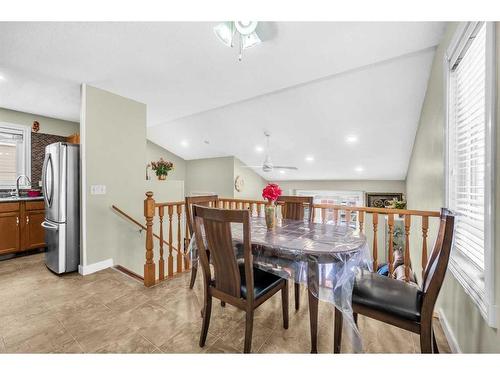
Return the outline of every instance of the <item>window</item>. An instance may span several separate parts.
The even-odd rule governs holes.
[[[31,135],[29,127],[4,123],[0,121],[0,188],[9,189],[16,187],[16,180],[19,175],[27,175],[29,178],[31,173],[30,167],[31,151]],[[26,180],[22,178],[22,187],[25,188],[29,186]]]
[[[314,204],[321,204],[342,205],[354,207],[355,206],[364,206],[364,193],[360,191],[345,191],[301,190],[297,190],[296,194],[300,196],[314,196]],[[356,226],[358,222],[357,212],[351,212],[351,219],[350,221],[352,226]],[[326,212],[327,218],[327,222],[334,222],[333,212]],[[345,213],[341,211],[339,218],[340,223],[346,223]],[[315,216],[317,221],[321,219],[319,209],[318,209]]]
[[[455,236],[450,264],[450,268],[456,278],[475,302],[490,325],[495,326],[492,273],[493,239],[493,180],[494,166],[493,149],[494,135],[492,82],[493,66],[492,61],[494,52],[491,26],[483,22],[461,24],[447,54],[447,101],[448,105],[446,143],[447,153],[446,198],[448,207],[456,213]]]

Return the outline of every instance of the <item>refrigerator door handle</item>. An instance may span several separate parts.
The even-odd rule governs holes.
[[[42,227],[46,229],[54,230],[58,231],[58,226],[50,223],[46,221],[43,221],[41,224]]]
[[[51,154],[47,154],[44,161],[43,170],[43,184],[44,198],[48,207],[51,207],[53,198],[54,188],[54,177],[53,162]],[[48,178],[48,173],[50,173],[50,178]]]

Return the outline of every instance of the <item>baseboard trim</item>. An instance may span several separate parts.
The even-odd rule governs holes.
[[[130,277],[138,281],[143,282],[144,280],[144,278],[140,275],[120,265],[117,265],[113,267],[113,268],[118,271],[125,274]]]
[[[84,276],[87,275],[94,273],[107,268],[113,267],[113,259],[111,258],[102,261],[87,265],[79,265],[78,270],[79,273]]]
[[[459,346],[456,338],[445,315],[443,310],[440,308],[439,310],[438,308],[438,313],[441,326],[445,335],[452,353],[459,354],[463,353],[462,352]]]

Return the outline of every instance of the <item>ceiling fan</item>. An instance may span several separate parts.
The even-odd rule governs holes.
[[[245,167],[252,168],[257,168],[262,169],[262,171],[267,173],[269,172],[273,172],[273,170],[298,170],[298,168],[297,167],[289,166],[277,166],[273,165],[269,153],[270,146],[269,148],[270,138],[270,133],[266,131],[264,134],[266,138],[266,153],[265,158],[262,165],[252,166],[247,166]]]

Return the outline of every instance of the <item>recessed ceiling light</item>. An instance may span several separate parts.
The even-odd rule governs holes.
[[[346,137],[345,141],[348,143],[356,143],[358,141],[358,137],[354,135],[350,135]]]
[[[314,157],[315,156],[306,156],[305,160],[309,162],[313,162],[315,160]]]
[[[365,169],[361,166],[357,166],[355,169],[356,172],[363,172],[364,170]]]
[[[0,81],[5,81],[6,80],[4,76],[0,74]]]
[[[285,171],[284,170],[280,170],[279,173],[281,174],[285,174]]]
[[[255,151],[259,153],[263,152],[264,150],[264,148],[263,147],[258,145],[258,146],[255,147]]]
[[[182,139],[181,144],[183,147],[187,147],[189,144],[187,140],[183,140]]]

